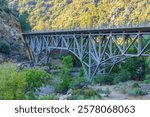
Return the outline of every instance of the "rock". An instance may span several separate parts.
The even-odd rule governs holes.
[[[72,89],[69,89],[66,94],[67,95],[59,95],[59,100],[68,100],[72,97],[73,91]]]
[[[109,95],[104,93],[100,93],[101,96],[104,97],[109,97]]]
[[[60,95],[59,100],[67,100],[71,98],[72,94],[67,94],[69,95]]]
[[[38,94],[41,96],[48,96],[54,93],[55,93],[55,88],[53,86],[47,85],[47,86],[39,88],[38,91],[39,89]]]
[[[8,61],[16,63],[19,62],[23,61],[27,59],[26,56],[26,50],[23,45],[20,39],[20,35],[22,31],[21,32],[21,27],[19,22],[17,18],[13,15],[11,13],[7,13],[4,11],[0,11],[0,39],[2,39],[6,41],[10,46],[11,50],[8,56],[4,55],[1,55],[5,58],[3,59],[8,59]],[[2,59],[0,61],[1,64],[2,60]],[[1,58],[3,58],[1,57],[0,57]]]
[[[72,95],[73,91],[74,90],[70,89],[67,91],[67,95]]]
[[[50,67],[48,66],[44,66],[40,68],[48,72],[50,71]]]

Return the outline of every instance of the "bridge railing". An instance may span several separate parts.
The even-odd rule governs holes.
[[[55,29],[51,29],[39,31],[29,30],[31,31],[25,31],[22,33],[40,33],[44,32],[42,33],[47,32],[59,32],[72,31],[76,31],[91,30],[96,30],[111,29],[116,29],[131,28],[139,28],[146,27],[150,27],[150,23],[148,22],[144,22],[146,23],[131,24],[133,23],[121,25],[106,25],[108,24],[101,26],[94,26],[90,27],[88,26],[84,27],[80,28],[82,27],[70,28],[72,27],[68,28],[66,28],[60,29],[62,28]]]

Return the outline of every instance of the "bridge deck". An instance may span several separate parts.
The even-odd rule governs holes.
[[[84,70],[85,75],[87,79],[88,80],[92,80],[93,77],[97,74],[110,73],[116,64],[130,57],[149,56],[150,56],[149,51],[150,53],[150,42],[147,38],[147,36],[150,36],[150,26],[141,26],[137,27],[107,28],[96,29],[92,29],[60,30],[47,31],[35,32],[27,32],[23,33],[28,50],[28,52],[34,60],[35,64],[38,64],[40,60],[46,62],[43,64],[47,64],[49,59],[49,53],[54,49],[68,50],[69,51],[77,57],[80,61]],[[45,57],[45,60],[41,59],[41,54],[43,57],[43,53]]]
[[[134,27],[130,28],[113,28],[97,29],[86,29],[70,30],[59,30],[47,31],[43,31],[31,32],[33,31],[29,32],[24,32],[23,35],[53,35],[68,34],[90,34],[94,33],[95,34],[108,33],[112,32],[113,33],[130,33],[145,32],[143,33],[148,32],[150,32],[150,26],[148,27],[136,27],[132,28]]]

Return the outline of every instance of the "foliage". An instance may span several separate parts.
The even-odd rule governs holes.
[[[99,75],[101,76],[94,77],[93,81],[91,81],[95,84],[105,84],[112,85],[113,83],[113,75]]]
[[[82,28],[93,27],[112,25],[124,25],[125,22],[130,27],[131,23],[136,24],[145,22],[149,22],[150,17],[149,13],[150,9],[150,6],[147,0],[129,0],[131,1],[123,0],[118,0],[116,1],[114,0],[110,2],[110,0],[99,0],[99,2],[94,2],[97,0],[73,0],[69,3],[64,0],[43,0],[45,1],[39,0],[20,0],[18,4],[16,0],[9,0],[9,6],[13,7],[14,6],[18,8],[20,13],[27,11],[29,14],[29,21],[33,29],[36,30],[59,29],[73,28],[82,27]]]
[[[149,71],[145,78],[144,82],[146,83],[150,83],[150,76]],[[148,72],[150,69],[150,57],[145,61],[147,62],[145,62],[148,67]]]
[[[32,29],[31,28],[30,24],[28,20],[28,13],[26,12],[24,12],[20,14],[19,19],[21,26],[23,31],[27,31]]]
[[[35,90],[40,87],[47,84],[51,83],[52,79],[52,76],[43,70],[41,69],[30,69],[26,70],[18,71],[18,69],[16,65],[12,63],[5,63],[1,65],[0,66],[0,99],[33,99],[38,99],[38,95],[35,94]]]
[[[80,68],[79,71],[79,77],[84,77],[84,72],[83,68]]]
[[[130,71],[131,79],[132,80],[142,80],[145,78],[143,77],[145,73],[145,58],[143,57],[137,57],[139,58],[135,57],[133,58],[129,58],[122,64],[121,69],[126,69],[129,73]]]
[[[83,87],[88,84],[88,83],[85,77],[76,77],[78,78],[74,78],[71,82],[69,86],[71,89],[79,89]]]
[[[144,82],[146,83],[150,83],[150,74],[146,75]]]
[[[103,98],[94,90],[92,89],[77,89],[79,90],[74,90],[73,92],[73,96],[70,98],[73,100],[99,100]]]
[[[68,90],[70,83],[72,80],[72,76],[71,72],[73,67],[72,57],[70,55],[63,57],[63,62],[62,60],[63,66],[60,71],[59,76],[60,80],[61,78],[61,83],[57,85],[56,89],[57,89],[58,92],[64,91]]]
[[[145,62],[149,69],[150,69],[150,58],[149,56]]]
[[[21,99],[25,99],[26,81],[25,76],[26,75],[22,72],[18,72],[17,69],[16,65],[15,65],[11,63],[6,63],[1,65],[0,66],[0,99],[9,100]]]
[[[29,100],[38,100],[39,94],[38,96],[35,92],[31,91],[28,91],[26,94],[26,99]]]
[[[27,91],[31,91],[32,92],[33,91],[34,92],[36,88],[38,88],[42,86],[43,85],[47,85],[45,84],[51,83],[52,79],[52,75],[49,74],[45,71],[41,69],[27,69],[29,70],[25,70],[25,76],[27,84]]]
[[[141,88],[138,83],[134,83],[132,86],[132,88]]]
[[[50,94],[52,95],[40,97],[39,100],[58,100],[59,99],[57,95],[55,94]]]
[[[115,85],[117,86],[113,87],[115,88],[115,90],[123,94],[125,94],[129,91],[128,90],[130,87],[131,86],[129,82],[128,81],[126,82],[121,82]]]
[[[124,82],[128,80],[130,80],[131,76],[130,71],[129,73],[126,69],[122,69],[119,73],[114,76],[114,82],[113,80],[114,84],[121,82]]]
[[[133,89],[129,90],[128,94],[131,96],[142,96],[146,94],[139,88],[131,88]]]
[[[110,89],[108,88],[104,89],[97,89],[97,92],[101,94],[104,94],[108,97],[111,93]]]
[[[9,54],[10,52],[10,46],[7,42],[2,39],[2,41],[0,38],[0,52],[5,54]]]

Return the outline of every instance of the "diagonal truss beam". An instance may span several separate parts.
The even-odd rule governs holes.
[[[67,50],[73,53],[80,61],[84,70],[87,80],[91,80],[98,72],[103,73],[110,73],[114,66],[118,63],[130,57],[146,56],[150,56],[150,40],[146,37],[150,36],[150,32],[148,33],[136,32],[138,33],[124,33],[126,32],[119,33],[115,33],[109,32],[111,33],[101,33],[97,34],[93,33],[85,34],[79,33],[75,34],[54,34],[56,35],[50,34],[41,34],[39,35],[35,34],[29,35],[31,34],[25,34],[24,37],[26,41],[25,41],[30,51],[31,49],[34,56],[34,60],[37,65],[40,60],[39,59],[40,54],[44,51],[46,54],[47,52],[46,56],[50,56],[48,54],[51,50],[56,49]],[[135,50],[137,51],[133,51],[133,47]]]

